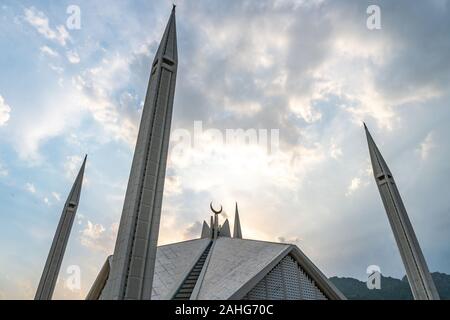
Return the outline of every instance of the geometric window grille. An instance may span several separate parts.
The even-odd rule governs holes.
[[[299,265],[291,256],[287,255],[242,299],[247,300],[328,300],[325,296],[315,284],[313,280],[309,277]]]

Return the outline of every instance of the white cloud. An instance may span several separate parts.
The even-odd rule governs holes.
[[[68,32],[62,24],[58,26],[54,29],[50,27],[48,18],[43,12],[39,11],[34,7],[24,9],[25,16],[25,20],[31,25],[42,35],[47,39],[55,41],[62,46],[66,46],[67,41],[70,40],[70,36]]]
[[[56,192],[52,192],[52,195],[58,202],[61,201],[61,196],[60,194]]]
[[[43,200],[46,205],[50,206],[51,204],[48,198],[46,197],[45,196]]]
[[[118,228],[119,223],[113,223],[108,230],[104,226],[100,224],[95,224],[88,220],[86,227],[81,231],[80,241],[82,245],[94,251],[98,251],[103,252],[107,254],[111,254],[114,246],[114,241],[117,234]]]
[[[356,177],[352,179],[349,186],[347,190],[346,196],[350,196],[351,195],[357,190],[358,190],[361,185],[361,179],[357,177]]]
[[[278,242],[290,244],[293,244],[301,247],[300,244],[303,239],[301,239],[298,237],[291,237],[287,238],[282,236],[278,236],[280,237],[277,237]]]
[[[322,118],[322,114],[318,111],[312,106],[312,99],[298,96],[294,96],[289,99],[289,105],[292,111],[300,116],[308,123],[312,123],[317,121]]]
[[[192,239],[199,237],[201,233],[202,227],[202,223],[198,221],[196,221],[188,226],[184,231],[184,235],[183,233],[184,238],[189,240]]]
[[[0,94],[0,127],[4,125],[9,121],[11,109],[9,105],[7,105],[3,97]]]
[[[72,50],[68,51],[67,51],[66,55],[69,62],[73,64],[78,64],[80,62],[80,58],[77,52]]]
[[[64,72],[64,68],[58,66],[52,65],[54,64],[49,64],[50,69],[54,71],[58,74],[62,74]]]
[[[67,90],[53,91],[45,98],[45,101],[37,101],[34,108],[27,108],[25,113],[21,108],[21,115],[18,111],[17,119],[11,129],[11,134],[8,138],[18,153],[21,159],[29,161],[36,164],[43,160],[40,151],[41,144],[54,137],[61,135],[79,125],[84,111],[76,94],[71,88],[64,88]],[[54,87],[59,87],[56,82]]]
[[[175,195],[180,194],[182,193],[182,189],[180,177],[178,176],[166,176],[164,188],[164,191],[167,196]]]
[[[66,176],[71,180],[74,180],[81,166],[83,159],[81,156],[75,155],[71,155],[73,156],[68,156],[66,157],[66,161],[64,164],[64,171],[66,172]]]
[[[424,160],[428,159],[428,156],[429,158],[431,152],[436,146],[434,142],[434,134],[433,132],[429,132],[425,138],[416,150],[419,152],[421,159]]]
[[[343,153],[342,154],[342,149],[337,146],[337,145],[333,143],[331,146],[330,151],[330,155],[333,159],[337,159],[341,157]]]
[[[290,190],[296,190],[302,184],[304,176],[311,170],[326,159],[326,153],[320,144],[314,144],[310,146],[299,145],[293,146],[288,150],[274,150],[270,153],[266,145],[252,144],[244,142],[212,141],[207,130],[195,137],[195,145],[171,143],[172,148],[169,154],[169,167],[175,170],[177,183],[183,186],[183,189],[198,192],[210,192],[219,198],[227,198],[231,193],[253,195],[271,190]]]
[[[40,49],[41,52],[50,56],[55,57],[59,56],[59,54],[51,48],[47,46],[42,46]]]
[[[83,105],[89,110],[93,117],[102,127],[105,131],[115,139],[122,140],[132,146],[135,144],[137,135],[138,112],[136,111],[137,101],[134,107],[129,105],[124,108],[118,108],[120,102],[113,100],[114,93],[120,92],[128,83],[130,76],[130,60],[118,55],[108,59],[104,59],[100,66],[88,69],[78,76],[73,79],[73,83],[79,91]]]
[[[25,187],[27,191],[28,191],[33,194],[36,193],[36,189],[34,185],[35,184],[30,183],[26,183]]]

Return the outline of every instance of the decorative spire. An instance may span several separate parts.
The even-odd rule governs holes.
[[[202,229],[201,236],[202,240],[204,238],[211,238],[211,229],[208,225],[206,221],[204,221],[203,224]]]
[[[62,213],[52,244],[37,290],[35,297],[35,300],[50,300],[52,297],[62,262],[67,244],[73,224],[79,203],[83,179],[87,157],[86,155],[64,206]]]
[[[230,225],[228,220],[227,218],[222,226],[221,225],[220,232],[220,236],[225,237],[231,237]]]
[[[397,187],[392,174],[383,158],[370,133],[366,125],[364,123],[374,175],[393,233],[405,267],[407,276],[413,295],[416,300],[438,300],[439,296],[422,252],[418,241]]]
[[[242,234],[240,221],[238,209],[238,205],[236,201],[235,212],[234,228],[233,237],[235,238],[242,239]]]

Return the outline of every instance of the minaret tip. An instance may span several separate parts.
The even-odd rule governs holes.
[[[365,122],[363,121],[362,120],[363,127],[366,133],[370,133],[368,128]]]
[[[82,177],[84,174],[84,170],[86,165],[87,159],[87,154],[85,154],[85,156],[83,160],[82,164],[80,168],[78,176],[79,176],[79,179],[82,179]]]
[[[363,125],[369,145],[369,149],[370,148],[374,147],[370,145],[375,144],[375,142],[374,142],[370,132],[365,122],[363,120]]]
[[[174,4],[169,18],[162,38],[155,57],[155,61],[161,58],[166,58],[169,62],[169,66],[174,66],[176,72],[176,66],[178,62],[177,46],[176,25],[176,16],[175,11],[176,5]]]

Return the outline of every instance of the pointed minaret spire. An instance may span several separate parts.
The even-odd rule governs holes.
[[[391,176],[392,178],[392,174],[389,169],[379,150],[372,137],[365,123],[364,122],[364,126],[368,143],[370,156],[372,164],[374,174],[378,175],[382,175]]]
[[[373,139],[366,125],[364,124],[372,164],[373,172],[388,218],[396,240],[399,251],[405,267],[407,276],[413,295],[416,300],[438,300],[439,296],[417,239],[398,190],[392,174],[387,165]]]
[[[174,6],[150,71],[150,78],[145,101],[127,189],[113,257],[111,272],[104,296],[105,299],[149,300],[151,297],[162,204],[168,149],[178,62],[175,11]]]
[[[233,237],[235,238],[242,239],[242,234],[240,221],[238,209],[238,205],[236,201],[235,212],[234,228]]]
[[[166,27],[164,33],[154,60],[154,64],[159,59],[168,59],[170,63],[177,63],[178,58],[177,53],[176,23],[175,10],[176,6],[174,4],[172,12]]]
[[[72,187],[63,209],[62,213],[51,247],[38,287],[35,297],[35,300],[51,300],[54,290],[65,251],[72,227],[76,213],[78,207],[87,157],[86,155],[79,172]]]

